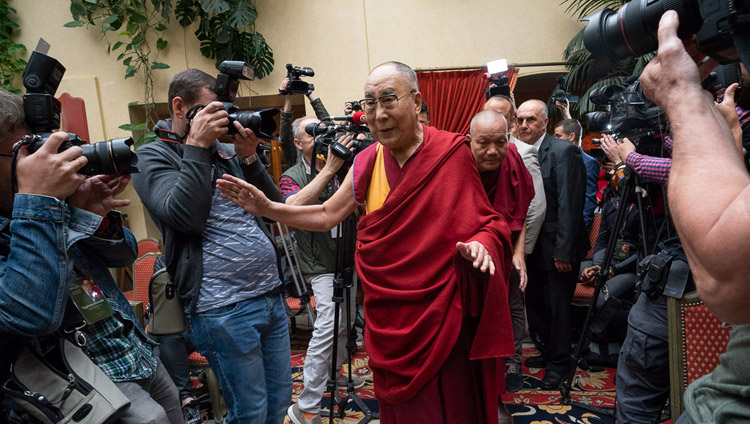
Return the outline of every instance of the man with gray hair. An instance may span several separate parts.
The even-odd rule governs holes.
[[[315,297],[317,314],[312,337],[309,343],[304,365],[304,387],[298,398],[298,402],[288,408],[287,414],[294,424],[321,423],[320,406],[329,376],[333,349],[335,305],[333,301],[333,283],[336,260],[336,242],[332,231],[315,232],[295,229],[300,269],[306,281],[310,282]],[[291,125],[296,149],[302,154],[302,160],[284,172],[279,182],[284,202],[291,205],[304,205],[321,204],[330,198],[339,186],[339,180],[336,175],[345,161],[328,151],[324,158],[316,148],[314,137],[305,131],[306,125],[319,123],[318,119],[307,116],[296,119]],[[339,315],[336,370],[340,369],[346,356],[347,335],[349,330],[346,326],[346,313],[350,314],[352,324],[354,320],[355,306],[352,302],[347,311]],[[336,386],[346,388],[347,380],[345,375],[337,374]],[[354,388],[362,387],[366,381],[356,376],[352,376]],[[340,139],[348,148],[351,144],[352,136],[348,135]],[[356,295],[356,286],[349,288],[352,300]],[[314,161],[315,169],[311,168]]]
[[[575,288],[580,262],[590,248],[583,220],[583,210],[585,202],[585,168],[580,149],[570,143],[551,136],[546,133],[548,117],[546,104],[539,100],[528,100],[518,108],[518,136],[520,140],[538,149],[547,207],[543,227],[534,251],[528,258],[529,282],[526,293],[528,319],[530,331],[536,331],[543,343],[541,356],[527,359],[527,366],[537,368],[547,368],[539,387],[547,390],[557,388],[570,364],[571,316],[570,306]]]

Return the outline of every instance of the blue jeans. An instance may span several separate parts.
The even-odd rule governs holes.
[[[227,410],[227,423],[270,424],[283,424],[286,409],[291,404],[292,384],[291,376],[290,341],[282,296],[276,290],[274,292],[201,313],[191,313],[186,316],[196,349],[206,358],[220,381]]]

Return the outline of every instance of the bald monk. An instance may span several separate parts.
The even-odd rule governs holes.
[[[417,121],[422,99],[413,69],[399,62],[387,62],[373,69],[365,82],[365,99],[361,101],[371,132],[378,142],[358,154],[340,189],[323,205],[293,206],[272,202],[253,186],[226,174],[217,184],[224,196],[254,215],[261,215],[305,230],[324,231],[333,227],[361,205],[367,212],[359,221],[356,260],[359,279],[365,292],[364,309],[367,322],[365,336],[382,424],[455,423],[497,423],[498,408],[495,381],[495,359],[513,354],[513,339],[508,309],[506,278],[511,252],[509,226],[493,209],[482,186],[466,137],[424,126]]]

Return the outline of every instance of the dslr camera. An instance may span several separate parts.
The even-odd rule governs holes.
[[[54,130],[60,127],[61,104],[54,96],[65,72],[65,67],[53,58],[40,51],[34,50],[23,72],[23,84],[27,91],[23,98],[24,111],[26,123],[34,134],[24,137],[18,146],[29,145],[29,153],[34,153],[45,143]],[[78,173],[89,176],[104,174],[109,175],[116,174],[127,174],[139,172],[137,165],[137,155],[130,149],[134,142],[131,137],[121,138],[91,144],[87,144],[75,134],[68,133],[69,139],[61,145],[59,151],[63,151],[73,146],[80,146],[88,162]]]
[[[280,94],[284,95],[289,94],[296,94],[307,95],[309,92],[314,91],[314,85],[300,79],[301,76],[313,77],[315,74],[313,69],[309,67],[296,67],[291,64],[286,64],[287,73],[287,77],[289,80],[286,90],[280,90]]]
[[[233,103],[236,97],[240,80],[254,80],[254,69],[242,61],[225,61],[220,64],[214,91],[217,96],[217,100],[223,103],[224,110],[228,113],[229,122],[228,127],[228,135],[238,134],[232,122],[237,121],[245,128],[249,128],[260,138],[265,139],[276,140],[272,133],[276,130],[276,124],[274,117],[280,112],[275,108],[267,108],[255,111],[242,111]]]
[[[584,19],[590,21],[584,32],[584,45],[592,54],[595,60],[590,71],[594,80],[613,74],[626,68],[632,59],[656,50],[658,46],[657,30],[659,21],[663,13],[669,10],[675,10],[679,16],[678,36],[683,39],[695,34],[697,47],[703,53],[718,59],[723,64],[738,62],[740,56],[744,56],[746,64],[750,64],[750,1],[746,0],[632,0],[624,5],[616,12],[610,9],[604,9]]]
[[[612,134],[616,138],[629,138],[636,146],[639,153],[657,157],[661,156],[661,140],[666,131],[665,115],[661,109],[644,96],[642,87],[638,80],[625,82],[621,85],[609,85],[598,88],[590,93],[590,101],[603,107],[607,110],[587,113],[587,131]],[[591,142],[595,144],[600,140],[595,139]]]

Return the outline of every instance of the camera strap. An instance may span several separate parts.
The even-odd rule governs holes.
[[[21,147],[30,145],[35,141],[38,135],[27,135],[22,138],[13,148],[11,163],[11,182],[13,193],[15,195],[18,191],[18,186],[16,172],[16,168],[18,153]]]
[[[183,139],[185,139],[189,133],[190,128],[193,117],[194,118],[198,111],[205,107],[206,105],[201,104],[197,104],[190,108],[186,114],[187,122],[185,126],[185,130],[184,134]]]

